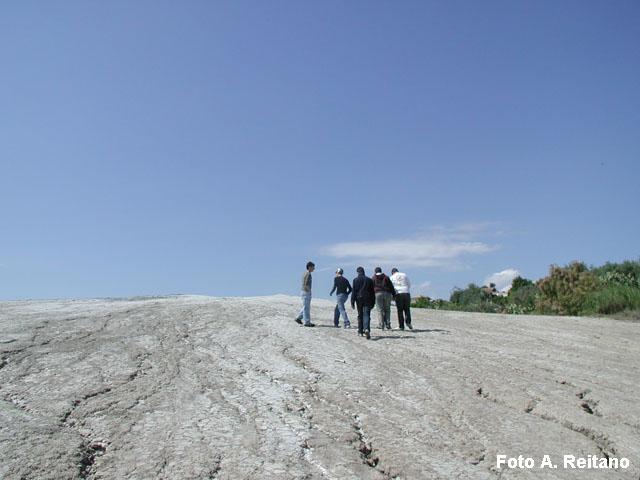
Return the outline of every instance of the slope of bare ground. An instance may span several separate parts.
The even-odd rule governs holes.
[[[415,331],[373,331],[372,341],[359,337],[356,332],[332,327],[333,303],[315,299],[311,306],[315,329],[301,327],[292,320],[300,308],[299,299],[285,296],[258,298],[217,298],[186,296],[102,300],[0,302],[0,477],[7,479],[94,479],[306,478],[371,479],[616,478],[637,480],[640,475],[640,363],[637,344],[640,324],[603,319],[508,316],[413,310]],[[563,455],[585,458],[628,458],[630,463],[627,469],[577,469],[563,466]],[[533,458],[535,468],[497,468],[497,456]],[[558,468],[538,468],[546,454]]]

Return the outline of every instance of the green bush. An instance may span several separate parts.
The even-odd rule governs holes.
[[[584,314],[594,314],[609,315],[627,311],[634,311],[640,310],[640,288],[625,284],[620,283],[616,284],[605,284],[600,288],[588,297]]]
[[[429,299],[423,296],[421,296],[417,299],[411,305],[412,307],[419,308],[431,308]]]
[[[585,313],[590,314],[596,313],[606,315],[616,314],[622,312],[640,311],[640,261],[626,261],[621,264],[613,264],[608,262],[602,266],[591,270],[598,277],[599,287],[589,299],[589,307]]]
[[[504,301],[503,297],[495,296],[491,295],[475,284],[471,283],[464,290],[457,287],[452,291],[448,305],[449,309],[460,311],[466,311],[492,313],[498,313],[503,311],[502,305]]]
[[[536,299],[536,310],[541,313],[563,315],[579,315],[587,307],[588,299],[598,287],[599,283],[597,276],[589,271],[583,262],[574,262],[570,265],[565,267],[551,266],[549,276],[535,283],[539,290],[539,294]]]
[[[521,277],[517,277],[513,281],[506,299],[506,308],[509,313],[516,313],[520,314],[533,312],[535,309],[535,304],[538,293],[538,288],[532,281]]]
[[[471,282],[465,290],[455,287],[450,297],[450,302],[463,306],[465,306],[482,303],[485,300],[486,296],[480,287]]]
[[[534,313],[561,315],[614,315],[635,318],[640,316],[640,261],[626,261],[621,264],[608,263],[600,267],[587,268],[583,262],[574,262],[564,267],[552,265],[548,276],[535,282],[519,277],[513,280],[509,294],[505,297],[491,294],[483,287],[479,287],[473,283],[469,284],[466,289],[454,288],[449,301],[441,300],[430,300],[424,297],[419,298],[411,305],[417,308],[428,308],[441,310],[470,311],[493,313],[523,314]]]
[[[624,273],[616,271],[609,271],[598,277],[600,283],[606,286],[612,286],[621,285],[631,287],[640,288],[639,278],[629,273]]]
[[[438,310],[456,310],[455,306],[449,302],[445,300],[440,299],[430,300],[422,295],[410,305],[414,308],[426,308]]]
[[[452,308],[450,302],[440,299],[435,299],[430,302],[429,308],[430,308],[438,310],[451,310]]]
[[[638,287],[640,280],[640,262],[636,261],[626,261],[621,264],[612,263],[608,262],[601,267],[593,268],[591,269],[594,274],[599,277],[607,278],[614,281],[616,280],[621,280],[625,283],[630,281]]]
[[[520,315],[532,313],[533,310],[526,308],[516,304],[507,304],[504,313],[512,314],[516,314]]]

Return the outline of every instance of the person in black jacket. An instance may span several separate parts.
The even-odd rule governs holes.
[[[351,286],[348,280],[343,277],[343,269],[338,268],[334,280],[334,284],[330,293],[330,297],[336,290],[337,302],[334,312],[334,326],[339,328],[339,322],[340,314],[342,314],[344,322],[344,328],[350,328],[350,323],[344,306],[347,299],[352,290]]]
[[[365,335],[367,339],[370,339],[370,313],[375,303],[375,295],[373,282],[370,278],[366,277],[363,267],[357,267],[358,276],[352,281],[353,287],[351,301],[352,309],[357,305],[358,317],[358,333],[360,336]]]
[[[395,289],[389,277],[383,273],[381,267],[375,267],[375,274],[372,279],[374,285],[375,297],[375,302],[377,306],[379,315],[379,323],[378,328],[382,329],[386,328],[391,330],[391,301],[396,295]]]

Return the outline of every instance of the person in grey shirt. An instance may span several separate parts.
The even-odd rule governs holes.
[[[306,266],[306,271],[302,278],[301,296],[303,305],[300,312],[295,319],[298,324],[302,324],[304,320],[304,326],[309,327],[313,327],[316,325],[310,322],[310,312],[312,279],[311,273],[315,270],[315,266],[313,262],[308,262]]]

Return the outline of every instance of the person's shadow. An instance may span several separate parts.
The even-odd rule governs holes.
[[[439,329],[415,329],[411,330],[405,331],[402,333],[404,334],[391,336],[387,335],[374,336],[372,333],[372,340],[376,341],[379,340],[392,340],[415,339],[415,333],[435,333],[450,334],[451,332],[447,330]]]
[[[447,330],[439,329],[413,329],[412,332],[417,333],[437,333],[450,334],[451,332]]]
[[[407,335],[399,336],[375,336],[375,334],[372,334],[371,339],[372,341],[385,340],[395,340],[412,339],[416,339],[414,338],[416,337]]]

